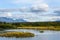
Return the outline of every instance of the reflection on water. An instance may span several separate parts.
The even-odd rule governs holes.
[[[45,30],[44,30],[43,34],[42,32],[41,34],[39,30],[33,30],[21,29],[14,29],[12,30],[4,30],[7,31],[16,31],[21,32],[19,31],[24,32],[30,32],[35,34],[37,36],[33,37],[25,38],[20,38],[10,37],[12,38],[4,37],[0,37],[0,40],[60,40],[60,31],[53,31],[47,30],[49,31]]]

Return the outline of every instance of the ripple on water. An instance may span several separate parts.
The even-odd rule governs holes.
[[[41,33],[40,32],[39,30],[34,30],[22,29],[14,29],[12,30],[4,30],[7,31],[12,31],[25,32],[30,32],[35,34],[36,36],[35,37],[25,38],[10,38],[2,37],[4,38],[0,37],[0,40],[60,40],[60,31],[54,31],[46,30],[42,30],[45,32]]]

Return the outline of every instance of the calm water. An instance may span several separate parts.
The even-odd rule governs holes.
[[[13,30],[4,30],[7,31],[16,31],[21,32],[19,31],[26,32],[30,32],[35,34],[35,37],[24,38],[20,38],[10,37],[12,38],[4,37],[0,37],[0,40],[60,40],[60,31],[56,31],[44,30],[44,33],[39,33],[41,32],[37,30],[33,30],[21,29],[15,29]]]

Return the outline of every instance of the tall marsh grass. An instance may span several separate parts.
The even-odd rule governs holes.
[[[8,32],[0,34],[1,37],[34,37],[34,34],[33,33],[25,32]]]

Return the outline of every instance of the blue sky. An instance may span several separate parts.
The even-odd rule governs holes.
[[[32,1],[28,0],[0,0],[0,8],[19,8],[25,6],[30,6],[34,4],[31,4],[35,1],[36,3],[37,0],[32,0],[34,1],[30,0]],[[38,0],[39,1],[41,2],[39,3],[45,3],[51,7],[60,7],[59,3],[60,5],[60,0]]]
[[[1,17],[7,17],[15,19],[13,20],[19,19],[23,19],[30,22],[43,21],[56,21],[60,20],[60,0],[0,0],[0,11],[1,11],[2,8],[2,11],[5,9],[9,10],[7,9],[16,9],[14,10],[19,9],[18,11],[10,12],[11,11],[8,12],[0,12],[0,16]],[[6,11],[6,10],[5,10],[5,11]]]

